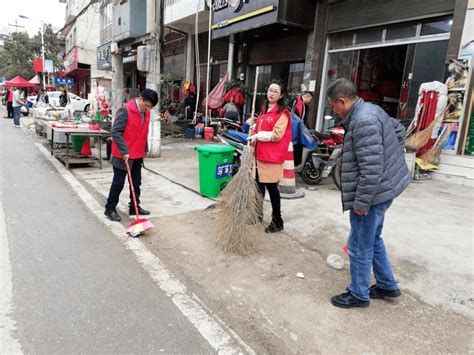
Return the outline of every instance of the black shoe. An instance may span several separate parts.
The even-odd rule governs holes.
[[[105,215],[112,221],[120,222],[121,221],[121,217],[120,217],[115,209],[111,210],[107,210],[107,208],[104,213],[104,215]]]
[[[269,226],[265,228],[265,232],[268,233],[276,233],[281,231],[284,229],[284,225],[283,221],[281,217],[278,217],[272,216],[272,220]]]
[[[150,211],[148,211],[144,209],[139,206],[138,205],[138,209],[139,215],[150,215]],[[129,215],[135,215],[135,208],[133,207],[129,207]]]
[[[335,296],[331,297],[331,302],[334,306],[342,308],[353,308],[357,307],[364,308],[368,307],[370,305],[370,301],[364,301],[357,298],[352,295],[350,291],[346,291],[348,292]]]
[[[268,233],[276,233],[281,231],[285,228],[284,227],[282,223],[280,226],[278,226],[272,222],[270,225],[265,228],[265,232]]]
[[[375,285],[372,285],[369,290],[371,299],[381,299],[386,297],[389,298],[395,298],[400,296],[402,292],[398,289],[394,290],[387,290],[380,288]]]

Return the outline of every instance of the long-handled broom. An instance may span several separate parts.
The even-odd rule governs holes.
[[[242,255],[246,255],[254,251],[263,232],[263,226],[259,219],[261,206],[261,199],[255,179],[253,175],[254,163],[254,148],[248,144],[244,147],[241,159],[241,164],[238,172],[226,187],[218,201],[217,207],[220,212],[217,221],[217,245],[225,252],[236,253]],[[257,67],[253,97],[251,118],[255,116],[255,108],[258,77],[259,73]]]
[[[126,167],[133,200],[135,210],[136,218],[127,228],[127,234],[133,237],[137,237],[144,232],[155,227],[148,219],[139,217],[139,213],[132,179],[130,170],[129,165],[127,160],[125,160]]]
[[[443,145],[449,137],[450,133],[451,133],[452,129],[451,125],[444,126],[436,141],[432,148],[430,150],[420,157],[423,160],[431,164],[438,165],[439,163],[439,157]]]

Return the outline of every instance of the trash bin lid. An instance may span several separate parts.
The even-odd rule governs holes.
[[[195,149],[199,152],[219,153],[224,153],[233,152],[234,148],[233,147],[221,144],[205,144],[207,145],[203,145],[195,147]]]

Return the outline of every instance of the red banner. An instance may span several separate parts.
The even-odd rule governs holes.
[[[42,59],[38,57],[38,58],[35,59],[33,63],[34,72],[43,72],[43,63]]]

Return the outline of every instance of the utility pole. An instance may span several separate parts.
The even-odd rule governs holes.
[[[150,70],[147,74],[146,83],[146,87],[155,90],[158,95],[158,103],[151,111],[150,126],[148,140],[148,157],[159,157],[161,154],[161,109],[162,104],[161,89],[161,75],[163,71],[163,63],[162,50],[164,22],[164,0],[147,0],[147,31],[150,36],[151,57]]]
[[[18,32],[18,28],[23,28],[26,26],[22,26],[17,24],[18,20],[19,19],[15,19],[15,23],[14,25],[12,24],[7,24],[12,27],[16,27],[16,31],[14,32]]]
[[[44,37],[44,24],[42,20],[41,22],[41,49],[42,55],[43,73],[43,88],[46,92],[46,80],[45,61],[45,56]]]
[[[209,113],[209,106],[208,106],[210,87],[210,63],[211,44],[212,30],[212,10],[213,6],[211,1],[209,1],[209,14],[208,35],[207,68],[206,91],[206,97],[205,102],[206,106],[205,111],[205,124],[206,128],[208,126],[208,122],[210,122]]]
[[[112,52],[112,104],[111,106],[113,117],[115,117],[116,113],[123,103],[123,91],[124,83],[123,68],[123,64],[122,57],[118,50],[117,44],[113,42],[112,46],[117,50]]]

